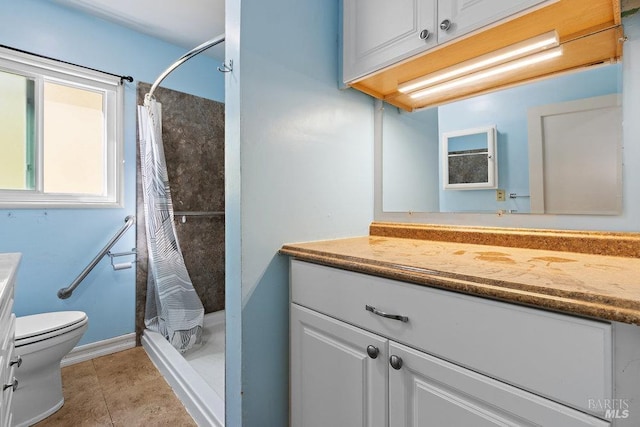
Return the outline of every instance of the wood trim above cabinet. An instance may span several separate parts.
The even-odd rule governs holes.
[[[408,111],[420,108],[437,105],[563,72],[569,71],[596,64],[615,62],[622,57],[622,33],[619,0],[560,0],[544,7],[449,42],[363,78],[349,83],[351,87]],[[564,52],[562,56],[494,82],[480,82],[470,89],[440,94],[437,98],[415,100],[397,90],[400,84],[500,49],[552,30],[557,31]]]

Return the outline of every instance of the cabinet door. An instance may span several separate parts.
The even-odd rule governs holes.
[[[343,78],[346,83],[436,45],[436,0],[343,0]],[[422,33],[424,29],[429,33]]]
[[[387,426],[387,391],[388,387],[387,350],[387,340],[344,323],[292,303],[291,310],[291,423],[292,427],[335,426],[361,426],[380,427]],[[375,359],[367,354],[367,346],[374,346],[379,352]]]
[[[607,422],[471,371],[394,342],[389,342],[389,356],[401,359],[401,366],[395,361],[395,367],[389,366],[389,407],[390,427],[430,426],[561,426],[565,427],[582,426],[610,426]]]
[[[497,0],[440,0],[438,6],[438,43],[442,43],[482,27],[488,25],[533,6],[544,2],[546,0],[515,0],[511,1]],[[447,20],[449,24],[448,28],[443,29],[446,25]]]

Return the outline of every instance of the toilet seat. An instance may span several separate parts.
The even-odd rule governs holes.
[[[15,343],[16,348],[55,337],[80,328],[87,323],[88,319],[86,313],[79,311],[63,311],[59,312],[51,312],[19,317],[16,318]]]

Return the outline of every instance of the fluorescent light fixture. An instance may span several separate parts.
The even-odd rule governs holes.
[[[557,47],[540,53],[535,54],[482,71],[477,72],[454,80],[452,80],[408,94],[413,99],[420,99],[436,93],[443,92],[451,89],[458,88],[470,85],[479,81],[487,80],[492,77],[514,71],[522,68],[558,57],[562,55],[562,46]]]
[[[407,93],[474,72],[511,61],[538,52],[543,51],[550,48],[559,46],[559,40],[557,32],[554,30],[535,37],[498,50],[459,64],[425,76],[409,81],[398,86],[398,92]]]

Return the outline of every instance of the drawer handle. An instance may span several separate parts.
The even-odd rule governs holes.
[[[13,392],[15,392],[18,386],[18,381],[14,376],[13,382],[8,384],[4,384],[3,389],[3,391],[7,389],[11,388]]]
[[[14,360],[10,361],[9,366],[17,365],[18,369],[21,366],[22,362],[22,358],[21,356],[17,356]]]
[[[365,308],[366,310],[371,312],[379,316],[387,318],[401,321],[405,323],[409,321],[409,317],[405,316],[390,314],[386,313],[376,309],[375,307],[366,304]]]

